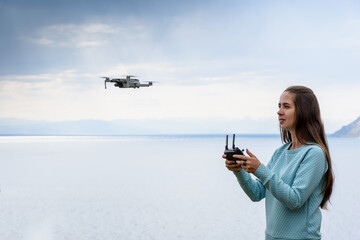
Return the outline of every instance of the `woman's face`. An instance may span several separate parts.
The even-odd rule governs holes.
[[[291,132],[291,131],[295,130],[295,121],[296,117],[295,116],[295,105],[293,100],[295,95],[289,92],[283,92],[283,93],[280,97],[279,105],[279,109],[277,113],[279,121],[281,128],[287,130]]]

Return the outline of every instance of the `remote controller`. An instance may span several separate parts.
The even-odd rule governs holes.
[[[232,160],[235,161],[238,159],[233,158],[233,155],[244,155],[243,151],[245,150],[241,150],[237,147],[235,147],[235,134],[233,134],[233,144],[232,149],[229,149],[228,146],[228,135],[226,135],[226,142],[224,154],[226,155],[226,159],[228,160]]]

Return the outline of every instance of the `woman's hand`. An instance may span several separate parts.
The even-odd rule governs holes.
[[[228,170],[235,172],[238,172],[242,170],[241,166],[233,160],[226,160],[225,163],[226,166]],[[226,156],[225,154],[221,156],[224,157],[222,158],[226,159]]]
[[[250,173],[254,173],[261,164],[261,163],[254,154],[253,154],[247,149],[246,148],[246,153],[250,156],[239,155],[235,155],[232,157],[239,159],[239,160],[235,162],[242,167],[241,168]]]

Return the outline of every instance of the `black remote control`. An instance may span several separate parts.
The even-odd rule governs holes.
[[[241,150],[237,147],[235,147],[235,134],[233,134],[233,144],[232,149],[229,149],[228,146],[228,135],[226,135],[226,142],[224,154],[226,155],[226,159],[228,160],[232,160],[234,161],[239,160],[234,158],[233,159],[233,155],[244,155],[243,151],[245,150]]]

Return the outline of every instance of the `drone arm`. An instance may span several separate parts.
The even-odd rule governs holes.
[[[143,84],[139,84],[139,87],[147,87],[152,86],[152,82],[150,82]]]

